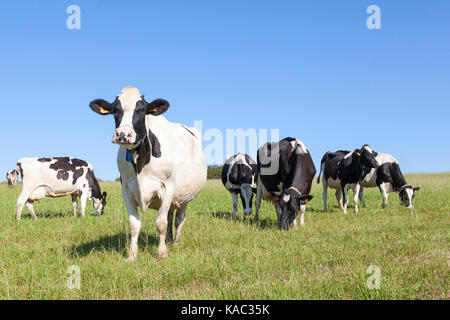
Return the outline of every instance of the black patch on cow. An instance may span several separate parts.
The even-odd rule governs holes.
[[[97,199],[101,199],[102,195],[101,192],[100,187],[96,178],[93,171],[89,168],[88,169],[86,175],[86,180],[87,178],[89,185],[89,189],[90,187],[92,197],[96,198]]]
[[[79,177],[81,177],[83,173],[83,169],[78,167],[88,167],[88,163],[86,161],[73,158],[65,157],[56,157],[51,160],[56,160],[54,163],[50,164],[49,168],[57,171],[57,179],[67,181],[69,177],[69,172],[73,172],[73,184],[75,184]]]
[[[324,174],[324,179],[325,181],[331,177],[335,180],[337,179],[339,165],[342,160],[345,156],[346,154],[350,153],[350,151],[342,150],[338,150],[340,151],[332,152],[326,152],[322,158],[321,162],[321,166],[317,182],[319,183],[322,170],[323,168]]]
[[[114,102],[112,104],[112,110],[111,112],[114,116],[116,129],[119,128],[120,125],[122,121],[123,115],[123,109],[120,101],[117,97]]]
[[[142,142],[137,148],[132,151],[133,155],[133,159],[132,164],[137,174],[140,174],[144,166],[150,162],[152,156],[156,158],[161,158],[161,147],[158,139],[149,128],[148,135],[144,138]],[[137,161],[133,160],[137,157]]]
[[[19,169],[20,174],[22,178],[23,181],[24,176],[22,166],[20,162],[19,163],[18,161],[17,166]]]
[[[407,184],[406,180],[403,175],[398,164],[396,163],[384,163],[377,168],[377,176],[376,183],[379,187],[383,183],[391,183],[394,190],[399,192],[401,188]]]
[[[84,171],[84,169],[82,168],[78,168],[80,169],[75,170],[73,174],[73,180],[72,184],[75,185],[78,179],[79,178],[83,175]]]
[[[246,164],[235,162],[232,167],[229,176],[228,173],[230,167],[230,163],[225,163],[222,168],[221,175],[221,179],[224,186],[226,187],[226,183],[229,182],[238,187],[227,189],[233,193],[240,193],[240,186],[245,183],[250,184],[257,181],[258,171],[257,165],[253,159],[248,155],[244,154]],[[233,161],[240,154],[236,154],[229,160]]]
[[[148,136],[151,146],[151,152],[152,156],[157,158],[161,157],[161,147],[158,139],[151,130],[150,128],[148,131]]]
[[[40,162],[48,162],[52,161],[52,158],[38,158],[37,160]]]

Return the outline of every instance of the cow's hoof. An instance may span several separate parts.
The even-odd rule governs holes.
[[[135,262],[137,260],[137,256],[130,255],[126,258],[126,262]]]
[[[165,251],[158,252],[158,259],[164,259],[168,258],[168,255],[167,250]]]
[[[179,241],[175,240],[173,243],[173,246],[179,246],[180,245],[180,241],[178,240]]]

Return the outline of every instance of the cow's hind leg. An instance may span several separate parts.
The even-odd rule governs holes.
[[[344,211],[342,196],[342,193],[340,189],[336,189],[335,195],[340,209],[342,211]]]
[[[174,245],[177,246],[180,244],[181,236],[181,230],[185,222],[186,218],[186,212],[187,204],[186,204],[177,210],[175,224],[176,229],[176,233],[175,238]]]
[[[363,195],[364,191],[364,187],[362,186],[360,186],[359,197],[359,199],[361,203],[364,208],[366,207],[364,200],[364,196]]]
[[[327,212],[327,188],[328,188],[327,184],[326,179],[323,179],[322,184],[323,182],[323,200],[324,208],[324,212]]]
[[[16,217],[17,221],[21,219],[21,213],[24,205],[26,204],[31,193],[31,191],[27,190],[24,186],[22,191],[17,200]]]
[[[238,198],[236,193],[232,193],[233,212],[233,219],[236,219],[237,217],[238,202]]]
[[[168,219],[167,217],[168,223],[166,238],[166,241],[170,243],[174,242],[173,241],[173,231],[172,233],[173,227],[173,219],[174,211],[172,208],[168,213]]]
[[[76,195],[72,195],[72,201],[73,209],[74,217],[78,216],[77,215],[77,209],[78,205],[77,201],[77,197]]]
[[[27,201],[26,203],[27,209],[28,209],[30,213],[32,218],[35,219],[37,219],[37,217],[34,211],[33,205],[33,201]]]

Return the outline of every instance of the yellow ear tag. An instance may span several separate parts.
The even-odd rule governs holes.
[[[99,110],[101,114],[107,114],[110,112],[106,110],[103,108],[101,106]]]
[[[152,109],[148,112],[156,112],[157,110],[157,108],[153,108],[155,109]]]
[[[356,152],[357,156],[360,156],[361,155],[360,152]]]
[[[305,199],[306,204],[309,200],[310,199]]]

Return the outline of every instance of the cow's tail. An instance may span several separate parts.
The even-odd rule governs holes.
[[[22,163],[19,161],[18,160],[16,167],[16,171],[18,172],[18,177],[19,175],[22,180],[23,182],[23,172]]]
[[[318,185],[320,183],[320,179],[322,172],[324,168],[325,160],[328,153],[328,152],[322,157],[320,166],[320,170],[317,180]]]

